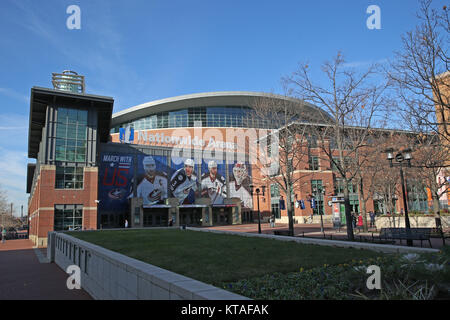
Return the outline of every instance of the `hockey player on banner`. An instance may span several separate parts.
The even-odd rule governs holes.
[[[226,198],[226,180],[223,176],[218,173],[218,167],[216,162],[212,160],[208,162],[208,172],[203,175],[201,181],[201,188],[202,192],[201,195],[204,196],[208,195],[211,200],[211,204],[215,205],[219,205],[224,203],[224,198]]]

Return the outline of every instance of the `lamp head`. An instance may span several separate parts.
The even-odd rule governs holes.
[[[410,149],[406,149],[404,150],[403,151],[403,152],[405,160],[411,160],[412,158],[411,154],[412,150]]]
[[[385,150],[385,153],[387,153],[387,160],[391,160],[390,161],[394,159],[393,150],[394,152],[393,148],[389,148]]]

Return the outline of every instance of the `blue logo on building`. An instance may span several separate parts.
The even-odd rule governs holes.
[[[127,128],[120,128],[119,131],[119,139],[121,143],[130,143],[134,141],[134,128],[132,128],[129,126],[125,127]]]

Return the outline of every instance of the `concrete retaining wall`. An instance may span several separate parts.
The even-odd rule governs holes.
[[[310,224],[310,223],[316,224],[320,224],[321,220],[319,215],[315,215],[314,214],[313,219],[312,223],[311,220],[310,215],[306,216],[293,216],[294,224]],[[279,223],[288,224],[289,222],[288,216],[280,216],[282,217],[276,219],[276,223]],[[332,222],[332,216],[330,215],[323,215],[323,223],[326,224],[331,224]]]
[[[404,216],[396,217],[386,217],[376,217],[375,222],[377,228],[396,227],[405,227],[405,220]],[[432,228],[436,227],[435,221],[435,217],[413,216],[409,216],[411,227],[415,227]],[[307,224],[311,223],[310,216],[294,216],[294,224]],[[441,221],[444,228],[448,228],[450,225],[450,216],[442,216]],[[324,224],[332,224],[332,215],[324,215],[323,220]],[[277,223],[281,223],[288,224],[288,216],[283,216],[276,220]],[[320,224],[320,216],[314,215],[312,223],[316,224]],[[370,224],[370,218],[368,215],[367,220]]]
[[[377,217],[375,221],[377,229],[383,228],[392,227],[405,227],[405,220],[404,215],[400,217]],[[434,217],[414,216],[409,216],[410,223],[411,227],[434,228],[436,227],[435,219]],[[447,229],[450,225],[450,216],[442,216],[441,219],[442,226]]]
[[[77,265],[81,271],[81,287],[85,290],[95,299],[113,299],[174,300],[249,300],[247,298],[178,274],[143,262],[78,239],[63,233],[49,232],[47,252],[47,256],[50,261],[55,263],[65,271],[69,265]]]

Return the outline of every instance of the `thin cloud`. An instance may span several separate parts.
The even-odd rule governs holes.
[[[25,126],[20,126],[6,127],[0,126],[0,130],[12,130],[27,129],[27,127]]]
[[[383,64],[387,62],[389,60],[385,59],[379,59],[381,60],[373,61],[360,61],[345,63],[342,66],[345,68],[356,68],[367,67],[373,64]]]
[[[20,101],[21,102],[29,102],[29,97],[25,95],[21,94],[17,92],[12,89],[8,88],[0,88],[0,94],[6,96]]]

